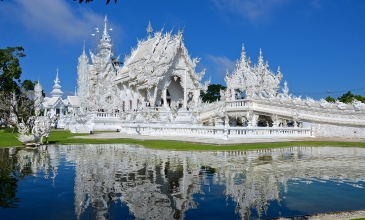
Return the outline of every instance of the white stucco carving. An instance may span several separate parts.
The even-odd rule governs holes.
[[[19,133],[17,138],[21,143],[31,145],[36,145],[43,144],[43,139],[44,137],[48,138],[48,137],[51,132],[51,122],[52,120],[49,113],[45,116],[35,116],[30,120],[34,121],[32,123],[32,128],[30,125],[23,122],[19,123],[17,123],[17,126]],[[48,139],[47,142],[48,144]]]
[[[227,73],[224,79],[228,88],[220,92],[221,98],[212,103],[202,103],[200,93],[207,90],[210,81],[201,82],[206,72],[205,69],[198,73],[194,70],[201,59],[190,57],[183,41],[183,32],[179,31],[175,34],[171,32],[163,33],[163,30],[152,33],[152,26],[149,22],[147,29],[147,37],[139,41],[129,55],[125,56],[123,62],[119,61],[119,57],[113,53],[113,45],[108,30],[107,17],[104,22],[104,29],[97,39],[97,46],[88,56],[85,52],[85,45],[77,65],[78,76],[78,94],[77,99],[78,107],[69,107],[69,116],[61,116],[61,121],[65,120],[65,127],[74,132],[100,130],[116,130],[132,132],[135,126],[139,126],[144,131],[151,130],[146,124],[167,133],[166,127],[174,127],[174,134],[178,133],[185,134],[187,128],[192,127],[191,133],[198,132],[203,136],[209,133],[207,127],[228,127],[228,136],[236,133],[235,127],[240,126],[257,129],[259,115],[272,117],[272,127],[267,127],[272,134],[276,134],[278,129],[298,129],[299,124],[303,129],[311,129],[314,124],[330,124],[347,127],[365,125],[364,103],[355,100],[351,103],[344,103],[337,101],[333,103],[328,102],[324,99],[318,100],[308,97],[304,99],[299,96],[290,95],[287,81],[281,82],[283,75],[279,66],[276,73],[270,70],[268,63],[264,60],[261,50],[256,64],[252,64],[245,51],[243,45],[240,58],[236,63],[236,67],[232,73]],[[79,107],[88,116],[87,122],[77,122],[83,117],[75,112]],[[345,134],[337,137],[350,138],[354,136]],[[296,132],[288,132],[288,134],[295,136]],[[59,82],[58,76],[55,81],[55,85]],[[288,128],[287,123],[294,126]],[[77,125],[83,127],[76,129]],[[266,121],[265,126],[270,125]]]

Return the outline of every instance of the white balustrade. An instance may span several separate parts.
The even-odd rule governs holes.
[[[247,101],[245,100],[236,100],[232,101],[228,101],[226,102],[227,108],[233,108],[242,107],[246,107],[247,105]]]
[[[96,112],[93,114],[95,118],[108,118],[106,117],[113,118],[119,118],[119,113],[114,113],[100,112]]]
[[[223,138],[224,132],[225,127],[199,126],[193,126],[171,127],[167,125],[121,125],[121,133],[132,133],[144,135],[152,135],[150,136],[164,135],[185,136],[206,137]],[[311,137],[311,129],[303,128],[283,128],[261,127],[227,127],[228,136],[229,138],[252,137],[260,138],[261,137]]]

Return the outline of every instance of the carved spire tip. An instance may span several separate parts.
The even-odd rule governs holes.
[[[83,54],[85,54],[85,41],[84,39],[83,48]]]
[[[151,33],[153,32],[152,26],[150,21],[149,21],[147,29],[146,29],[148,37],[149,39],[151,37]]]
[[[104,24],[104,30],[103,34],[105,34],[106,36],[107,32],[107,21],[108,23],[107,15],[105,15]]]

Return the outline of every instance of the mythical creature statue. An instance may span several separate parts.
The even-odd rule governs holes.
[[[344,103],[338,100],[337,99],[335,103],[338,108],[342,110],[347,108],[345,107],[348,106]]]
[[[315,102],[312,98],[308,97],[306,97],[305,103],[308,107],[312,106],[310,105]]]
[[[177,106],[176,102],[172,101],[170,105],[170,112],[169,121],[175,121],[175,119],[178,115]]]
[[[50,117],[50,113],[49,113],[45,116],[41,116],[36,118],[32,131],[33,134],[38,133],[40,138],[40,143],[43,144],[43,138],[46,137],[48,144],[48,137],[51,131],[51,126],[52,118]]]
[[[39,136],[35,134],[32,134],[28,135],[29,131],[29,127],[23,122],[22,123],[18,123],[17,126],[19,134],[17,137],[19,141],[23,144],[26,144],[33,143],[37,145],[38,144]]]
[[[220,100],[222,101],[226,101],[227,97],[226,96],[225,90],[220,90]]]
[[[355,110],[359,111],[364,109],[365,104],[361,102],[356,99],[355,98],[351,104],[354,106]]]
[[[19,131],[18,139],[21,143],[26,144],[32,144],[36,145],[43,144],[43,138],[46,137],[47,139],[47,144],[48,142],[48,137],[51,131],[51,121],[50,114],[49,112],[47,116],[41,116],[35,117],[34,122],[34,124],[31,130],[31,134],[29,134],[29,129],[30,131],[29,125],[25,124],[24,122],[18,123],[17,122],[17,127]]]
[[[293,96],[291,100],[294,105],[295,105],[299,102],[301,101],[301,96],[297,97]]]
[[[321,100],[320,98],[320,105],[322,108],[326,108],[329,104],[326,100],[322,98]]]
[[[292,118],[294,126],[294,127],[298,127],[299,115],[297,112],[292,112]]]

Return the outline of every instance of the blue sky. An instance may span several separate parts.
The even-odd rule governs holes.
[[[261,47],[265,60],[269,62],[270,67],[275,73],[279,65],[289,86],[289,92],[301,97],[310,96],[316,98],[326,97],[328,89],[333,97],[337,97],[350,89],[355,94],[365,95],[365,1],[297,0],[258,0],[254,1],[244,0],[118,0],[117,4],[111,3],[105,6],[105,0],[95,0],[91,3],[83,4],[69,0],[54,0],[50,1],[38,0],[3,0],[0,4],[0,48],[22,45],[27,56],[20,61],[23,71],[22,79],[40,80],[46,93],[51,92],[58,66],[62,89],[67,94],[73,93],[76,85],[77,73],[77,58],[81,54],[84,40],[86,41],[86,49],[92,49],[93,39],[91,35],[97,27],[102,28],[104,16],[107,15],[117,49],[119,54],[129,54],[132,47],[136,47],[137,39],[145,38],[147,25],[150,20],[154,31],[160,30],[177,32],[179,28],[184,30],[184,43],[192,57],[200,57],[201,61],[197,68],[197,72],[204,68],[207,69],[205,78],[212,77],[212,83],[223,83],[226,68],[231,72],[241,52],[241,44],[245,45],[247,55],[255,64]]]

